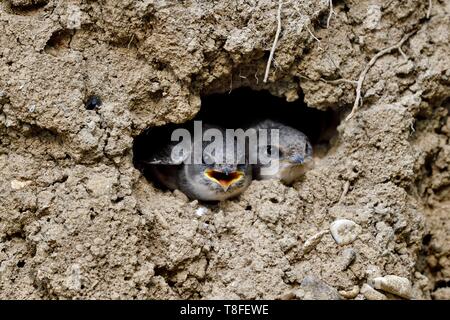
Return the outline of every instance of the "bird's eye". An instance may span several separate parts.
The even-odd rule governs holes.
[[[311,153],[312,149],[310,145],[309,144],[308,142],[305,147],[305,154],[309,155]]]
[[[279,150],[276,146],[270,145],[267,146],[267,151],[266,151],[269,156],[275,155],[278,151],[278,156],[281,156],[282,154],[281,150]]]

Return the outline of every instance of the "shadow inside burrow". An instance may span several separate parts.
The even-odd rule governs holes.
[[[277,97],[264,90],[256,91],[249,88],[238,88],[229,93],[212,94],[202,97],[200,110],[194,119],[182,124],[170,124],[158,127],[152,127],[145,130],[135,138],[133,146],[133,162],[135,167],[142,172],[146,179],[160,189],[166,190],[153,175],[147,161],[153,158],[154,154],[170,141],[173,130],[180,128],[192,128],[193,122],[197,120],[210,124],[232,129],[244,128],[250,123],[255,123],[260,120],[269,119],[277,121],[297,129],[307,135],[313,147],[314,157],[320,158],[325,156],[333,142],[333,138],[337,136],[337,126],[339,125],[342,113],[331,109],[324,111],[308,107],[303,100],[303,96],[293,102],[288,102],[283,98]]]

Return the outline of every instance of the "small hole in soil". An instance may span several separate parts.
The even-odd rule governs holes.
[[[425,235],[422,241],[422,244],[425,245],[429,245],[430,241],[431,243],[432,235],[430,234],[426,234],[428,235]]]
[[[118,197],[115,199],[111,201],[114,203],[119,203],[124,200],[124,197]]]
[[[19,260],[21,261],[18,261],[17,266],[19,268],[23,268],[25,266],[25,262],[23,260]]]
[[[441,288],[450,287],[450,281],[440,280],[438,281],[437,281],[435,285],[435,289]]]
[[[5,1],[5,8],[4,6],[5,11],[11,14],[29,16],[27,15],[32,15],[37,13],[44,9],[44,7],[48,4],[49,0],[35,0],[33,1],[28,2],[30,3],[19,5],[14,5],[9,1]]]
[[[25,239],[25,235],[23,231],[18,231],[16,232],[15,232],[11,234],[7,234],[6,236],[6,240],[9,241],[10,241],[15,238],[21,239]]]
[[[337,136],[337,127],[340,122],[341,116],[340,112],[333,110],[322,111],[306,106],[301,96],[297,101],[288,102],[283,98],[274,96],[267,91],[257,91],[246,88],[234,89],[231,93],[213,94],[202,97],[202,107],[196,117],[182,126],[190,126],[194,120],[201,120],[205,123],[221,126],[222,128],[233,129],[245,128],[251,123],[255,123],[261,120],[270,119],[299,130],[307,136],[312,144],[314,157],[322,158],[326,155],[332,143],[332,139]],[[155,166],[148,165],[148,161],[154,159],[155,150],[159,150],[170,140],[173,130],[181,126],[171,124],[166,126],[149,128],[135,138],[133,149],[133,160],[135,167],[142,171],[146,178],[154,183],[158,187],[164,189],[151,171]],[[164,176],[169,176],[173,166],[168,166],[168,172],[158,172]]]
[[[252,206],[251,205],[247,205],[245,209],[247,211],[248,211],[252,210]]]
[[[70,48],[70,43],[74,34],[73,30],[64,29],[62,30],[58,30],[53,33],[47,42],[45,47],[44,48],[44,52],[56,56],[60,53],[61,50],[68,49]]]
[[[280,202],[275,198],[270,198],[270,202],[275,203],[275,204]]]
[[[95,95],[92,95],[86,100],[85,104],[85,108],[88,110],[93,110],[97,108],[102,105],[102,102],[99,96]]]
[[[89,217],[91,221],[95,219],[97,215],[97,213],[93,211],[93,210],[92,208],[89,214]]]

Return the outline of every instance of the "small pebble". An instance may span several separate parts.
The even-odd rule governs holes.
[[[196,215],[200,217],[207,213],[208,211],[208,209],[204,207],[199,207],[195,212]]]
[[[198,205],[198,200],[194,200],[190,202],[189,205],[193,208],[197,207]]]
[[[411,282],[407,278],[401,277],[394,275],[387,275],[383,277],[378,277],[373,279],[372,282],[374,288],[408,299],[412,298],[412,289]]]
[[[438,300],[450,300],[450,289],[449,287],[445,287],[443,288],[439,288],[435,291],[432,294],[433,299]]]
[[[7,103],[8,102],[8,98],[5,92],[0,90],[0,104],[2,105]]]
[[[373,288],[367,284],[364,284],[361,288],[360,292],[362,293],[367,300],[387,300],[387,297],[383,294],[377,291]]]
[[[313,276],[306,276],[302,281],[300,287],[303,295],[300,299],[307,300],[340,300],[341,298],[337,290],[326,283],[320,279]]]
[[[401,75],[405,75],[409,74],[413,71],[415,66],[413,62],[410,60],[406,61],[408,62],[402,64],[397,68],[397,72],[396,73]]]
[[[66,278],[66,285],[68,289],[78,291],[81,289],[81,268],[79,264],[73,264],[67,269],[67,273],[70,275]]]
[[[281,238],[278,242],[280,246],[280,248],[284,251],[282,252],[286,252],[292,248],[297,244],[297,239],[287,234],[285,234],[282,239]]]
[[[31,181],[23,181],[15,180],[16,179],[12,180],[10,184],[12,189],[15,190],[19,190],[31,184]]]
[[[341,266],[341,270],[344,271],[345,270],[352,264],[356,257],[356,251],[352,248],[347,248],[345,249],[344,249],[341,255],[341,260],[340,262]]]
[[[112,300],[119,300],[120,298],[120,297],[119,293],[115,292],[111,292],[110,297]]]
[[[324,234],[328,233],[328,230],[324,230],[324,231],[319,232],[307,239],[303,245],[302,250],[303,248],[303,253],[305,254],[309,252],[316,247],[321,240]]]
[[[189,198],[183,193],[180,190],[176,189],[173,191],[173,195],[177,198],[184,202],[185,203],[189,202]]]
[[[365,275],[369,281],[377,277],[380,277],[382,274],[381,270],[378,266],[374,265],[368,265],[365,271]]]
[[[297,298],[296,294],[293,292],[290,292],[286,293],[278,297],[276,300],[293,300]]]
[[[349,290],[340,290],[339,293],[343,298],[348,299],[352,299],[356,297],[359,293],[360,292],[359,287],[360,286],[356,285]]]
[[[330,230],[333,237],[337,244],[341,245],[345,245],[353,242],[357,237],[361,231],[361,227],[354,222],[350,220],[346,219],[338,219],[333,222],[330,226]]]

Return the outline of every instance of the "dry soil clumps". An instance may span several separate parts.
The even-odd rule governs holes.
[[[344,299],[449,298],[450,264],[450,147],[449,99],[450,95],[449,1],[434,0],[430,14],[427,1],[333,1],[334,14],[329,20],[329,1],[283,1],[280,32],[266,84],[263,78],[277,28],[278,1],[112,1],[107,2],[3,0],[0,9],[0,298],[43,298],[147,298]],[[316,166],[291,187],[276,181],[255,181],[239,198],[214,205],[189,200],[181,193],[158,190],[133,166],[132,143],[146,128],[191,120],[201,108],[201,97],[213,93],[225,94],[243,86],[266,91],[291,101],[303,98],[309,108],[339,111],[342,120],[327,150],[316,157]],[[362,106],[356,94],[356,82],[377,52],[395,45],[407,34],[411,34],[400,49],[381,55],[368,69],[361,87]],[[359,107],[350,120],[343,119],[356,101]],[[396,286],[379,280],[394,277],[405,286]],[[335,221],[347,221],[347,228],[336,228]],[[92,105],[94,95],[102,102]]]

